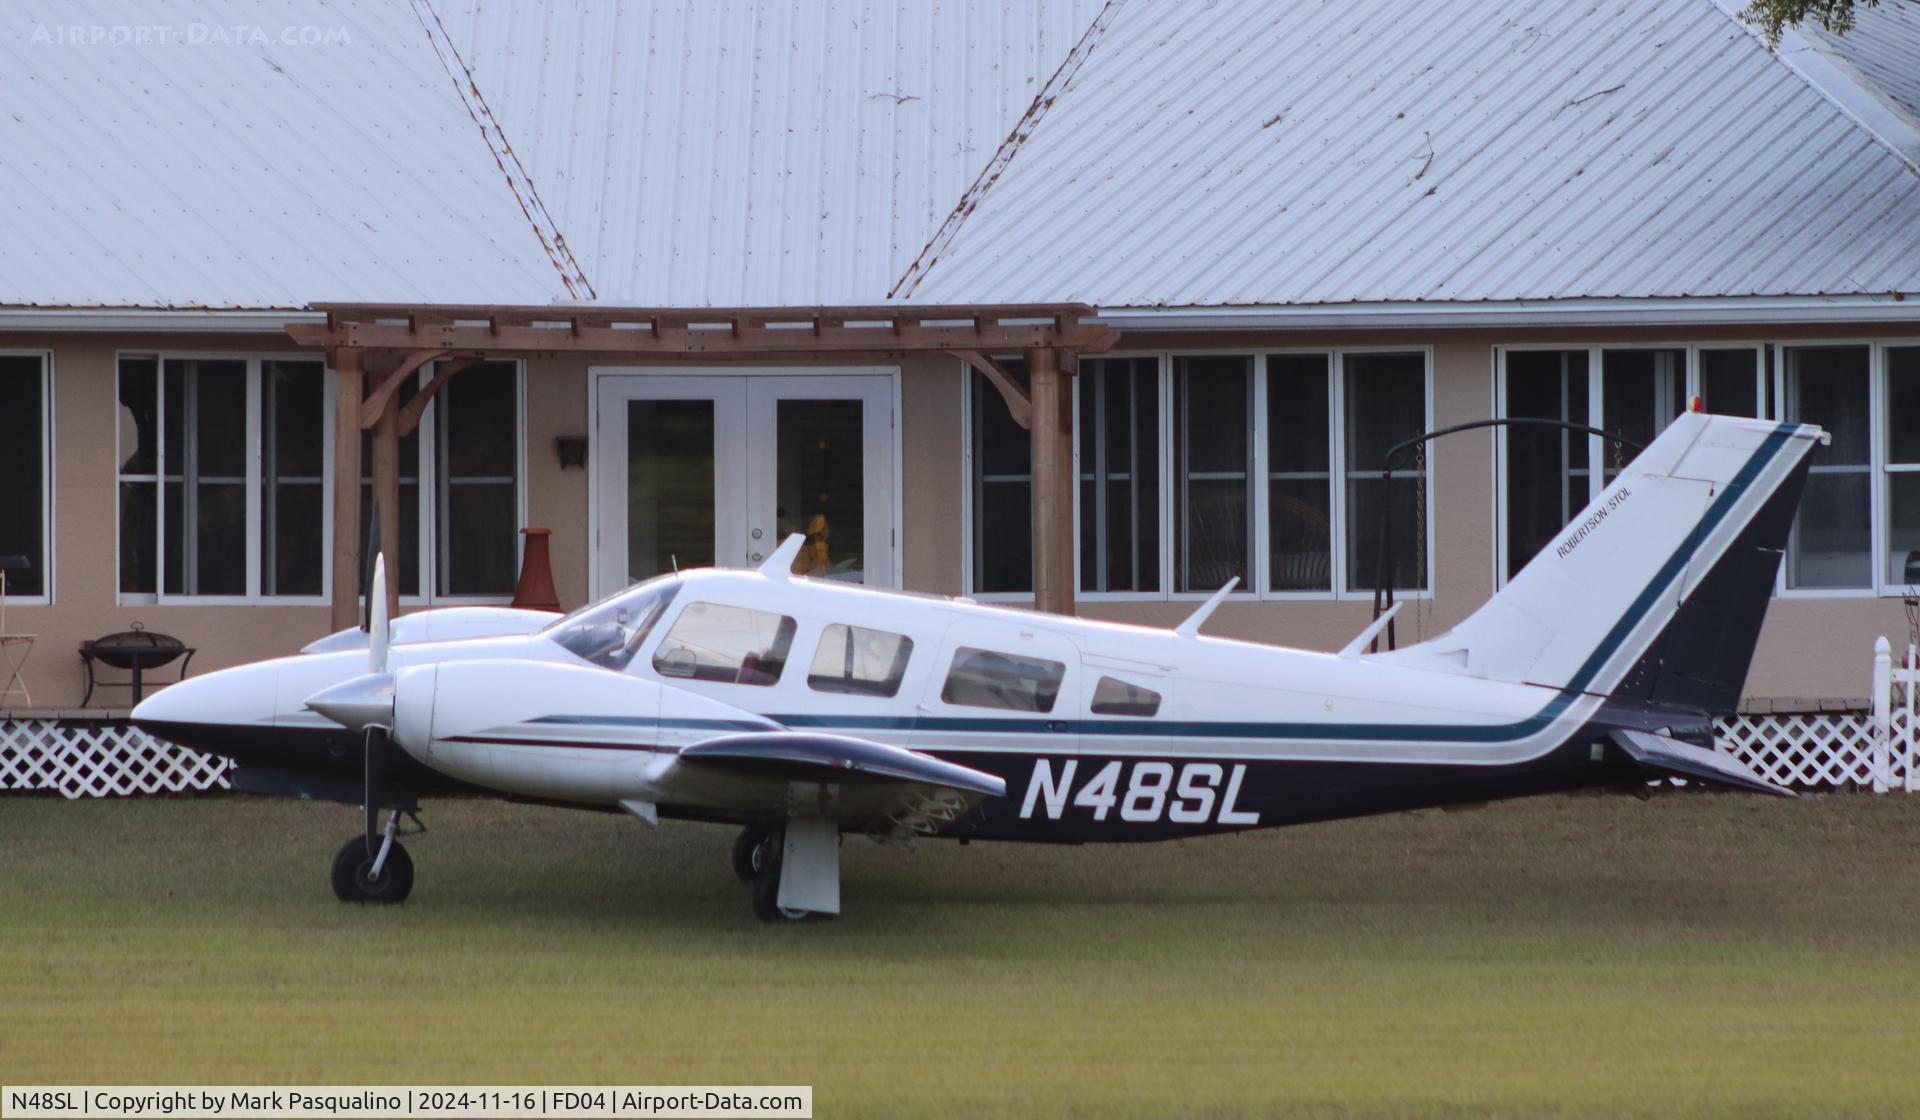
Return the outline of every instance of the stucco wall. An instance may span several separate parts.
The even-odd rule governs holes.
[[[0,347],[54,351],[55,478],[54,505],[55,602],[47,606],[10,605],[7,628],[39,635],[26,674],[37,708],[77,705],[83,685],[77,643],[139,622],[197,645],[194,673],[289,652],[329,629],[327,607],[118,605],[116,590],[116,354],[125,351],[276,353],[295,349],[279,335],[0,335]],[[952,594],[962,591],[965,558],[961,414],[965,375],[959,363],[941,357],[887,362],[901,367],[901,547],[907,589]],[[1903,338],[1889,331],[1796,328],[1766,331],[1652,329],[1603,331],[1413,332],[1398,335],[1334,333],[1252,336],[1130,336],[1122,349],[1431,345],[1434,352],[1434,423],[1443,426],[1490,415],[1494,346],[1499,345]],[[1899,599],[1836,597],[1774,601],[1749,681],[1751,696],[1779,698],[1862,697],[1873,636],[1886,634],[1903,644],[1907,626]],[[589,471],[559,468],[554,437],[593,434],[587,360],[570,358],[527,362],[526,522],[551,529],[556,586],[564,607],[584,602],[589,582]],[[1477,607],[1494,587],[1492,437],[1478,432],[1446,439],[1434,451],[1435,594],[1402,610],[1402,640],[1439,632]],[[1209,625],[1210,633],[1326,649],[1339,647],[1370,619],[1367,602],[1228,602]],[[1170,626],[1192,610],[1192,602],[1106,603],[1089,600],[1080,609],[1089,616]],[[125,689],[96,694],[95,706],[124,704]]]

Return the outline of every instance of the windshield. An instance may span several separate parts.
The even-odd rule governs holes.
[[[663,575],[636,585],[594,604],[582,608],[549,625],[542,633],[563,648],[590,663],[616,671],[624,670],[679,589],[678,578],[673,575]]]

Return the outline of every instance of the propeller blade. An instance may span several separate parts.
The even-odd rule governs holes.
[[[381,842],[380,813],[383,806],[389,735],[386,728],[378,725],[369,725],[366,730],[364,741],[364,776],[365,838],[367,855],[372,859],[377,856]]]
[[[360,587],[363,595],[363,622],[360,629],[367,631],[371,630],[373,597],[371,593],[375,569],[375,561],[381,554],[381,522],[379,502],[371,503],[371,516],[366,551],[363,558]]]
[[[390,632],[390,626],[384,557],[375,557],[369,607],[368,647],[369,657],[369,673],[382,673],[386,672]]]

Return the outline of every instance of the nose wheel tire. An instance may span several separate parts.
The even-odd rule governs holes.
[[[743,883],[753,883],[759,871],[770,856],[771,834],[767,829],[749,826],[743,829],[733,846],[732,861],[734,873]]]
[[[410,856],[398,841],[391,844],[378,878],[373,876],[374,857],[367,854],[365,837],[356,836],[342,845],[333,861],[331,877],[334,891],[341,901],[356,903],[395,904],[403,902],[409,896],[414,880],[414,869]]]

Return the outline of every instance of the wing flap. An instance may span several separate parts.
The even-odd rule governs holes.
[[[1796,797],[1794,791],[1770,782],[1730,755],[1648,732],[1620,729],[1612,732],[1611,739],[1637,763],[1655,773],[1724,785],[1784,797]]]

